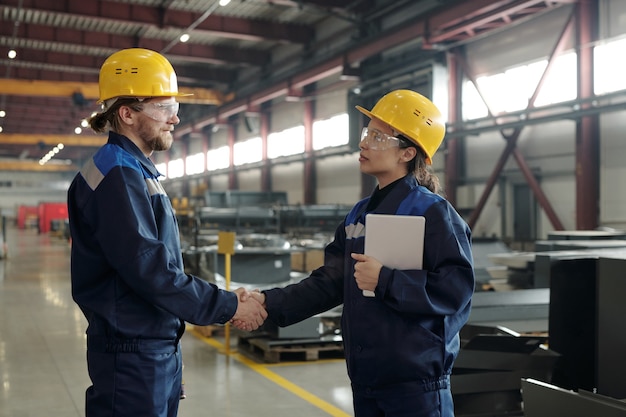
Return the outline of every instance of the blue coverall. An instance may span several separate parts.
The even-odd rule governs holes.
[[[152,162],[126,137],[110,131],[108,142],[85,165],[73,180],[68,192],[68,203],[71,237],[71,277],[73,297],[87,319],[87,355],[88,369],[92,384],[86,392],[86,417],[115,416],[176,417],[180,393],[182,364],[178,342],[185,329],[185,322],[201,325],[224,323],[232,318],[237,308],[236,294],[221,290],[197,277],[184,273],[178,227],[172,206],[158,179],[159,174]]]
[[[460,346],[459,331],[468,319],[474,287],[474,278],[470,229],[448,201],[418,184],[416,178],[410,174],[396,183],[388,194],[372,212],[383,214],[420,215],[426,218],[423,270],[395,270],[382,266],[374,298],[363,296],[354,279],[354,260],[350,257],[351,252],[364,253],[364,238],[367,228],[365,221],[366,209],[371,196],[357,203],[336,230],[334,240],[325,249],[324,265],[300,282],[283,288],[264,291],[269,318],[281,326],[289,325],[343,304],[341,327],[348,372],[352,385],[356,417],[382,415],[378,409],[387,410],[387,416],[452,417],[454,413],[450,384],[450,374]]]

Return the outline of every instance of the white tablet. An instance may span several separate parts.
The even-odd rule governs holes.
[[[404,270],[415,269],[422,269],[424,243],[425,221],[424,216],[390,215],[370,213],[366,215],[365,226],[364,254],[375,258],[388,268]],[[372,291],[363,291],[365,296],[375,296]]]

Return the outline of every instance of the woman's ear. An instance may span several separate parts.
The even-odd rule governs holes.
[[[415,158],[416,154],[417,154],[417,150],[416,148],[411,146],[412,147],[403,148],[402,150],[403,152],[401,157],[404,163],[410,161]]]

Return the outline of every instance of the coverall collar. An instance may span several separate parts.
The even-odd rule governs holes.
[[[145,156],[137,146],[127,137],[117,133],[113,131],[109,131],[108,143],[113,144],[119,146],[134,156],[143,166],[149,172],[156,177],[163,176],[163,174],[159,173],[154,164],[152,160]]]

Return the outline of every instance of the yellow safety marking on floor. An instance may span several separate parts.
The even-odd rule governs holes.
[[[213,347],[221,353],[226,354],[230,357],[240,362],[271,381],[334,417],[351,417],[342,410],[327,402],[281,376],[269,370],[267,366],[253,361],[235,351],[231,351],[227,354],[224,344],[213,338],[203,336],[194,330],[191,330],[193,334],[207,344]]]

